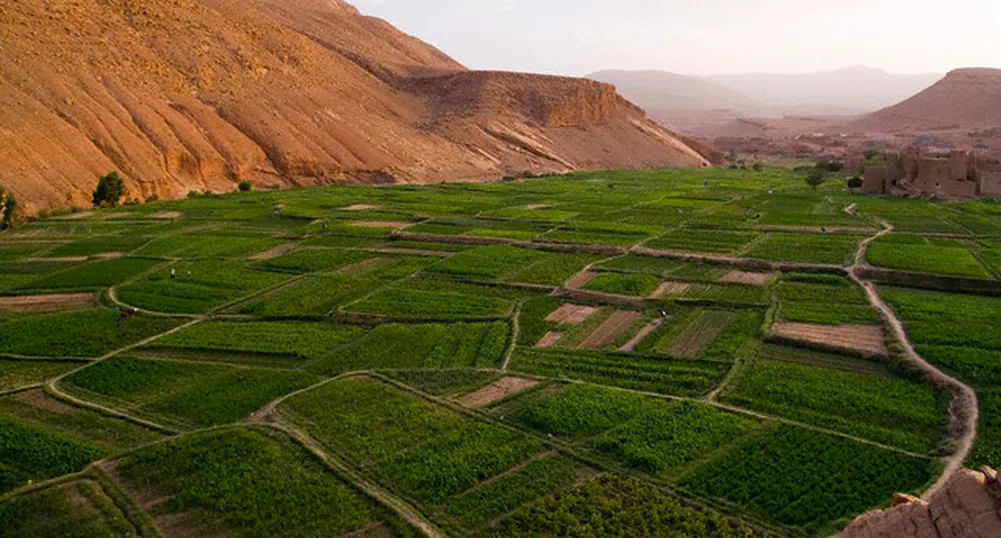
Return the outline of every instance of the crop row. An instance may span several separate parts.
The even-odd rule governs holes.
[[[657,358],[614,353],[575,351],[555,351],[518,348],[510,365],[512,370],[538,375],[581,380],[594,383],[672,395],[697,396],[707,392],[718,383],[729,369],[729,364],[715,362]]]
[[[347,378],[290,398],[278,410],[296,423],[300,423],[321,443],[364,467],[392,488],[428,507],[449,502],[483,482],[541,452],[544,447],[541,443],[514,431],[471,419],[368,378]],[[497,499],[485,498],[481,504],[497,502]],[[471,512],[479,511],[479,507],[466,505]],[[507,492],[517,496],[517,489]]]
[[[0,352],[23,355],[67,357],[95,357],[116,349],[130,345],[173,328],[180,323],[176,320],[138,315],[127,319],[121,319],[118,313],[107,309],[96,308],[63,313],[43,314],[17,318],[0,325]]]
[[[938,443],[939,421],[936,391],[932,386],[901,380],[790,363],[755,361],[744,374],[738,385],[726,395],[725,401],[734,405],[823,427],[920,453],[928,452]]]
[[[238,368],[222,365],[115,357],[93,365],[66,378],[63,383],[67,390],[80,392],[85,397],[98,399],[110,405],[186,429],[207,427],[239,421],[276,398],[315,383],[319,379],[305,372]]]
[[[302,360],[319,359],[344,344],[362,335],[365,331],[364,327],[317,322],[239,322],[214,321],[198,324],[167,336],[153,343],[148,347],[172,350],[189,350],[230,353],[237,362],[253,362],[256,355]],[[241,358],[242,354],[250,357]]]
[[[475,368],[498,368],[508,347],[510,328],[506,322],[486,323],[424,324],[411,325],[393,324],[380,325],[357,341],[308,366],[308,370],[325,375],[335,375],[340,373],[359,370],[421,368],[428,369]]]
[[[184,437],[146,448],[117,462],[117,472],[127,492],[143,498],[153,494],[169,499],[155,515],[165,521],[183,519],[198,528],[214,528],[221,524],[229,531],[248,536],[313,537],[350,534],[381,522],[389,527],[386,531],[414,537],[415,531],[326,469],[303,450],[277,434],[266,435],[255,430],[225,429]]]
[[[854,517],[892,497],[895,492],[904,491],[917,492],[931,479],[934,464],[930,461],[799,428],[782,425],[765,434],[755,436],[741,446],[699,468],[682,479],[680,485],[697,493],[722,500],[740,509],[811,535],[826,535],[837,531],[837,520]]]

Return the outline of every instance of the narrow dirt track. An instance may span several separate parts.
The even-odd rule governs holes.
[[[950,433],[956,444],[955,452],[944,459],[945,467],[941,477],[921,495],[924,500],[929,500],[939,493],[957,472],[962,469],[976,439],[979,414],[977,395],[973,389],[956,379],[944,373],[919,355],[907,336],[902,323],[891,308],[878,293],[873,283],[860,277],[861,271],[868,266],[865,257],[869,245],[874,241],[892,232],[894,228],[890,223],[880,220],[883,230],[862,242],[856,255],[855,264],[849,268],[849,276],[864,289],[871,305],[879,311],[904,349],[906,359],[927,373],[930,382],[953,392],[954,398],[950,406]],[[844,211],[855,216],[856,205],[852,204]]]

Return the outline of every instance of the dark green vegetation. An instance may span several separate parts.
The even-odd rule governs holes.
[[[132,359],[115,357],[69,376],[64,382],[66,389],[89,399],[180,429],[191,429],[237,422],[276,398],[315,383],[318,378],[302,372],[261,369],[171,361]]]
[[[751,538],[760,534],[748,526],[733,523],[717,515],[703,512],[689,507],[653,487],[638,481],[613,475],[592,480],[577,488],[556,495],[512,516],[494,535],[499,536],[537,536],[570,537],[586,535],[615,537],[652,536],[706,538]]]
[[[852,372],[836,371],[821,367],[779,362],[756,361],[724,398],[727,403],[873,440],[919,453],[928,453],[938,442],[939,424],[935,389],[928,385]]]
[[[948,448],[947,398],[892,357],[874,361],[770,338],[774,321],[831,325],[880,323],[861,287],[846,277],[861,242],[888,220],[897,230],[871,245],[866,272],[905,287],[878,287],[902,318],[921,355],[977,389],[982,425],[969,465],[1001,465],[1001,309],[1000,299],[912,289],[905,286],[984,289],[1001,275],[1001,209],[993,202],[939,202],[861,197],[831,179],[813,190],[798,176],[779,171],[713,170],[604,172],[491,184],[322,188],[209,195],[38,221],[0,233],[0,488],[14,492],[0,501],[0,534],[32,535],[22,518],[46,522],[41,535],[134,535],[144,523],[196,535],[393,536],[414,534],[392,511],[413,509],[449,536],[754,536],[740,519],[790,537],[831,535],[864,510],[887,504],[895,491],[920,492],[937,474]],[[113,462],[30,491],[23,485],[82,471],[97,460]],[[579,290],[565,289],[585,269],[598,274]],[[83,292],[74,303],[31,296]]]
[[[975,468],[981,465],[1001,466],[1001,363],[1001,334],[997,329],[1001,313],[1001,299],[997,298],[887,287],[880,290],[904,323],[905,328],[917,351],[929,361],[973,387],[977,391],[980,407],[980,422],[977,441],[967,463]]]
[[[841,516],[857,513],[874,505],[887,502],[897,491],[917,491],[926,485],[933,471],[931,462],[847,440],[787,426],[779,426],[769,433],[756,437],[693,471],[680,481],[683,487],[717,498],[737,507],[813,534],[829,534],[829,526]]]
[[[0,526],[5,536],[13,538],[34,538],[42,536],[73,538],[101,538],[134,536],[138,533],[136,528],[97,482],[91,480],[79,480],[64,484],[56,485],[20,496],[0,505]]]
[[[780,304],[779,316],[786,321],[837,325],[850,323],[873,324],[879,320],[877,312],[870,306],[863,290],[846,278],[838,275],[793,273],[785,275],[775,288],[775,299]]]
[[[518,349],[512,361],[511,370],[537,375],[560,378],[573,378],[595,383],[643,391],[682,396],[696,396],[703,395],[719,382],[731,366],[722,362],[696,361],[600,352],[570,351],[546,351],[530,349]]]
[[[976,245],[955,239],[937,238],[928,238],[910,235],[903,236],[889,235],[872,243],[867,253],[867,258],[873,265],[894,269],[975,278],[992,278],[992,272],[975,256]]]
[[[414,535],[413,531],[383,508],[364,496],[282,435],[242,429],[226,429],[179,439],[144,449],[119,461],[117,470],[127,491],[141,498],[166,495],[170,501],[158,505],[151,513],[153,517],[185,521],[202,535],[225,533],[254,536],[326,536],[347,534],[373,524],[385,526],[402,535]]]
[[[94,357],[125,346],[137,343],[146,338],[163,333],[180,324],[179,320],[141,315],[123,319],[113,310],[100,308],[63,313],[43,314],[16,318],[0,326],[0,352],[21,355],[57,357]]]
[[[42,480],[80,471],[93,461],[108,454],[106,450],[91,442],[77,439],[19,419],[0,417],[0,492],[6,492],[25,485],[31,481]]]

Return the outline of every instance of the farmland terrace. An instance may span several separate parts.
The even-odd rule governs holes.
[[[382,187],[344,186],[210,196],[52,217],[0,234],[0,528],[9,536],[195,536],[229,534],[273,536],[637,536],[685,527],[691,536],[825,536],[838,533],[857,515],[887,505],[896,492],[931,496],[959,467],[1001,466],[1001,206],[995,202],[939,202],[863,196],[832,182],[813,191],[799,177],[785,171],[674,170],[588,173],[496,183]]]

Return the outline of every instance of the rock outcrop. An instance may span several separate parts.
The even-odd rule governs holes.
[[[128,198],[181,197],[192,191],[230,192],[244,178],[262,186],[312,185],[339,182],[434,182],[495,177],[525,171],[536,173],[605,168],[705,166],[707,161],[616,93],[611,85],[571,78],[469,71],[442,52],[339,0],[21,0],[0,6],[0,183],[17,196],[29,213],[45,208],[88,205],[98,177],[116,169],[126,180]]]
[[[964,470],[955,475],[945,488],[929,502],[899,494],[894,498],[893,507],[884,511],[874,511],[859,517],[842,532],[838,538],[995,538],[1001,536],[1001,487],[995,470],[985,468],[980,472]]]

